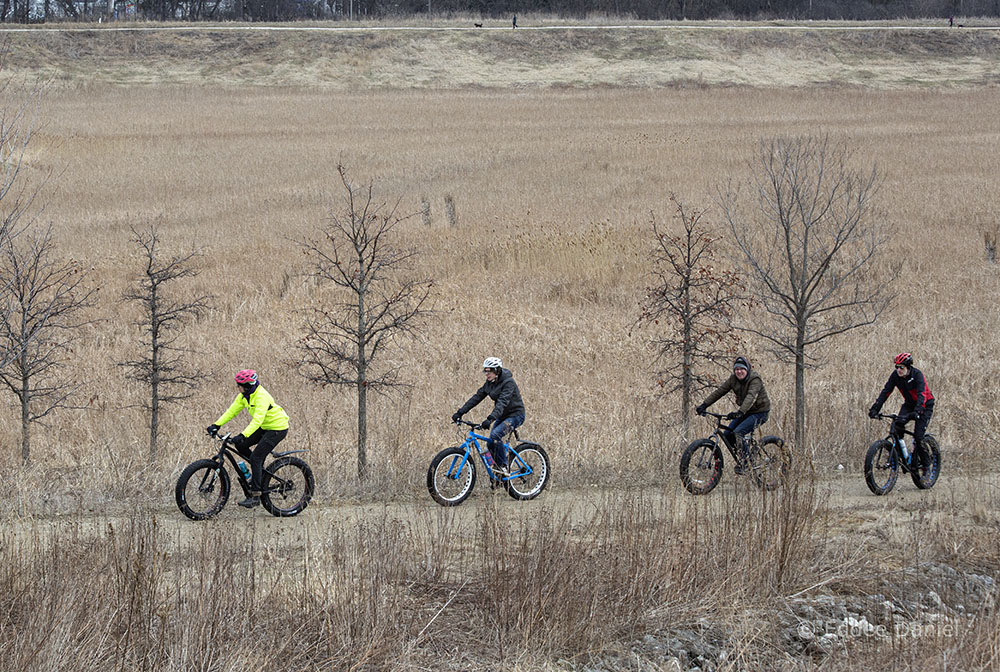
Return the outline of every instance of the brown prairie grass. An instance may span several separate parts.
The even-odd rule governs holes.
[[[0,534],[0,671],[27,669],[81,669],[220,670],[272,667],[291,670],[432,668],[444,670],[583,669],[595,661],[625,659],[605,669],[647,669],[628,648],[653,638],[695,631],[727,654],[715,664],[743,669],[806,669],[822,658],[829,669],[848,670],[907,663],[915,669],[930,669],[958,659],[966,669],[986,667],[996,648],[996,621],[989,617],[952,619],[947,634],[879,641],[861,638],[834,652],[797,655],[788,640],[789,601],[817,590],[834,595],[859,595],[877,605],[895,593],[916,595],[929,585],[943,593],[949,586],[923,583],[918,563],[948,558],[937,549],[885,548],[886,556],[860,555],[829,539],[831,523],[814,478],[804,477],[793,491],[763,494],[743,483],[709,498],[690,498],[669,490],[618,492],[582,499],[587,511],[543,504],[525,505],[492,496],[469,518],[439,508],[430,516],[403,510],[293,537],[264,521],[174,526],[138,508],[123,516],[21,524]],[[666,665],[665,653],[653,653],[648,666]],[[995,553],[995,534],[987,540]]]
[[[97,29],[66,32],[44,29],[9,35],[14,50],[9,66],[16,72],[29,72],[73,86],[99,82],[130,85],[303,86],[353,91],[370,88],[405,89],[528,89],[612,87],[641,88],[670,86],[839,87],[906,88],[988,86],[996,83],[998,35],[992,30],[949,30],[941,23],[903,21],[889,25],[824,22],[786,25],[714,22],[650,23],[581,26],[551,18],[524,19],[546,30],[473,30],[470,20],[440,20],[393,31],[378,22],[282,25],[278,33],[259,25],[181,26],[116,25],[122,32]]]
[[[82,521],[19,527],[0,534],[0,606],[6,616],[0,630],[0,669],[236,669],[277,666],[283,669],[401,669],[417,665],[441,669],[498,669],[511,664],[541,670],[558,658],[585,661],[591,656],[652,631],[715,614],[717,618],[735,613],[752,598],[759,604],[774,600],[774,584],[748,569],[782,565],[776,545],[758,543],[762,524],[772,539],[784,540],[779,511],[792,518],[811,517],[814,500],[771,496],[761,499],[746,490],[714,504],[713,514],[698,501],[651,493],[611,494],[584,516],[537,506],[529,516],[511,515],[512,507],[493,498],[471,520],[442,515],[434,525],[408,524],[397,518],[372,519],[291,544],[275,535],[277,528],[206,525],[179,535],[141,510],[91,526]],[[804,538],[790,539],[798,563],[809,564],[812,545]],[[785,588],[807,585],[812,575],[805,568]],[[718,545],[723,535],[731,535],[724,550]],[[722,515],[722,529],[709,522]]]
[[[399,244],[420,250],[415,273],[435,279],[434,321],[422,336],[387,353],[385,365],[401,365],[408,390],[376,400],[371,422],[374,492],[419,492],[424,464],[437,449],[457,440],[445,420],[479,384],[478,364],[487,353],[500,355],[518,379],[530,412],[524,434],[550,447],[562,483],[587,481],[609,473],[633,483],[674,468],[679,447],[675,400],[657,396],[643,333],[632,329],[647,276],[651,212],[669,219],[669,192],[712,214],[715,188],[740,170],[759,136],[824,132],[846,137],[888,171],[881,202],[896,231],[882,263],[902,263],[896,308],[880,323],[829,342],[817,351],[819,367],[807,373],[809,446],[794,449],[815,459],[818,468],[858,468],[865,449],[883,430],[864,416],[898,350],[913,351],[940,401],[932,425],[947,453],[947,469],[982,469],[996,456],[993,403],[996,267],[982,258],[982,225],[992,220],[996,197],[990,185],[998,131],[992,90],[939,93],[723,90],[511,93],[379,92],[336,94],[292,89],[100,88],[55,91],[46,101],[44,128],[27,159],[29,169],[55,168],[61,176],[46,189],[44,219],[53,223],[64,253],[86,261],[101,292],[97,324],[88,329],[71,365],[89,409],[63,413],[36,434],[35,455],[41,465],[104,473],[110,464],[135,464],[146,434],[141,389],[114,364],[141,347],[132,309],[118,299],[139,270],[128,227],[161,217],[165,242],[179,251],[201,248],[200,274],[184,291],[214,294],[214,310],[187,331],[193,362],[216,372],[193,399],[167,411],[164,445],[151,482],[160,482],[209,447],[198,434],[230,401],[232,370],[252,365],[293,419],[289,446],[310,448],[324,495],[353,493],[353,394],[309,387],[294,371],[302,315],[319,295],[295,241],[313,234],[342,196],[330,175],[340,160],[362,181],[373,176],[386,200],[403,199],[401,209],[415,214],[402,229]],[[775,408],[766,431],[791,436],[791,370],[755,343],[747,351],[767,383]],[[13,446],[17,428],[12,414],[0,414],[0,431]],[[423,197],[432,205],[429,228],[419,214]],[[449,196],[457,213],[454,227],[445,215]],[[0,459],[14,467],[17,456],[7,451]]]

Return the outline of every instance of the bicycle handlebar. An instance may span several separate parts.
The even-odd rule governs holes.
[[[476,429],[480,428],[481,423],[477,423],[465,420],[460,418],[460,419],[454,421],[454,424],[466,425]]]
[[[706,410],[703,415],[706,416],[711,416],[717,419],[717,423],[721,426],[725,423],[722,422],[732,420],[735,418],[730,417],[730,414],[722,414],[711,412]]]

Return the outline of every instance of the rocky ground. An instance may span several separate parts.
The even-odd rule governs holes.
[[[754,669],[753,660],[782,661],[784,667],[818,665],[862,642],[880,644],[898,640],[929,638],[953,639],[976,618],[994,618],[998,591],[995,577],[962,570],[938,563],[929,563],[883,577],[881,592],[861,595],[821,593],[787,599],[784,608],[767,616],[746,612],[739,628],[728,627],[702,618],[692,626],[673,629],[635,641],[628,650],[607,655],[586,665],[576,665],[564,660],[564,669],[580,672],[608,672],[660,670],[696,672],[712,672],[723,669]]]

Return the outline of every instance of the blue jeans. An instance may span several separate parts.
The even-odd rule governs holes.
[[[524,415],[515,415],[507,418],[500,422],[494,424],[490,432],[487,444],[496,465],[500,467],[507,467],[507,456],[503,444],[504,437],[523,424],[525,417]]]
[[[737,441],[736,446],[737,450],[744,453],[745,449],[744,437],[769,419],[769,412],[762,412],[764,413],[751,414],[741,418],[737,418],[731,421],[727,429],[736,435]],[[742,457],[746,457],[745,453]]]

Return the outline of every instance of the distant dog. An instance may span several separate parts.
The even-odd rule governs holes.
[[[474,27],[479,28],[483,27],[483,24],[481,23],[474,23]]]

